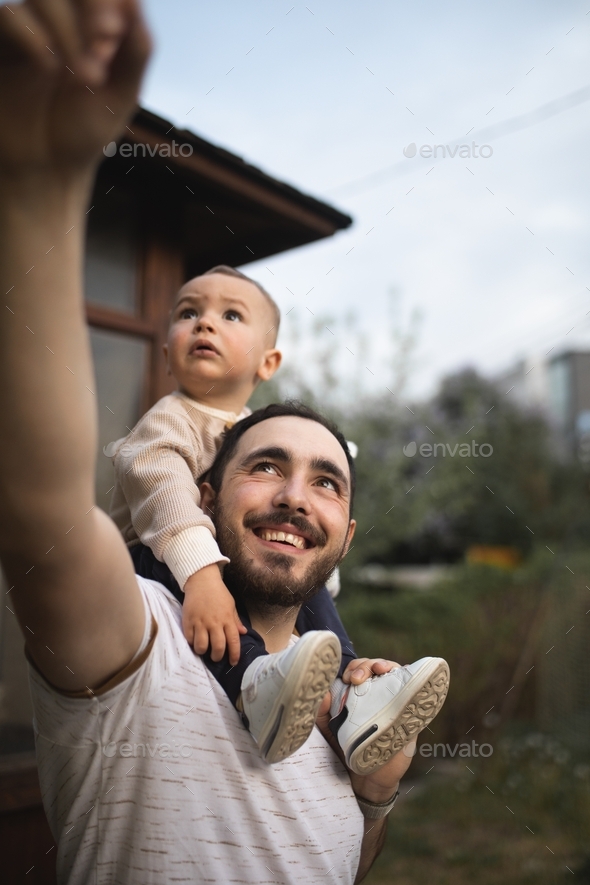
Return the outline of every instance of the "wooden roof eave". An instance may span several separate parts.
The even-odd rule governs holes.
[[[225,165],[201,154],[193,148],[193,153],[189,157],[180,156],[160,157],[156,154],[154,158],[183,170],[188,177],[193,177],[200,181],[206,181],[209,185],[213,183],[221,190],[234,197],[238,195],[251,204],[257,204],[268,212],[282,217],[309,230],[318,238],[331,236],[339,229],[347,226],[352,220],[342,214],[344,222],[339,224],[276,192],[249,177],[229,168]],[[155,133],[135,120],[132,136],[125,135],[125,141],[132,143],[144,143],[153,149],[158,145],[168,144],[172,150],[172,143],[180,136],[176,132],[174,138]]]

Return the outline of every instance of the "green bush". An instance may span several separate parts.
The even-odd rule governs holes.
[[[443,741],[458,741],[474,726],[479,728],[492,707],[494,714],[485,723],[495,727],[513,682],[514,675],[540,606],[544,605],[537,645],[544,639],[549,647],[555,618],[553,609],[565,610],[567,599],[573,599],[580,587],[590,583],[590,558],[586,555],[565,557],[577,574],[572,575],[561,558],[544,550],[533,555],[527,565],[510,572],[487,566],[465,565],[456,566],[451,576],[427,591],[410,590],[380,591],[345,581],[338,609],[358,654],[392,659],[404,664],[429,654],[444,657],[451,667],[451,685],[448,699],[433,727],[437,738]],[[518,702],[509,714],[530,721],[535,721],[538,683],[544,671],[538,666],[516,690]],[[566,673],[570,645],[563,641],[552,654],[551,665],[564,664]],[[546,664],[544,649],[537,648],[531,665],[541,657]],[[576,675],[590,685],[590,668]],[[583,621],[578,627],[577,641],[582,640]]]

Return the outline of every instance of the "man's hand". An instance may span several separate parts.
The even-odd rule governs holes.
[[[371,802],[382,803],[393,795],[400,780],[406,772],[411,762],[415,741],[408,745],[379,770],[369,775],[361,776],[349,771],[352,785],[356,793]],[[347,684],[359,685],[373,676],[379,676],[401,666],[397,662],[380,659],[376,659],[361,658],[350,662],[346,668],[341,680]],[[328,692],[322,703],[317,718],[317,725],[341,760],[344,761],[342,750],[328,728],[331,697]]]
[[[414,754],[415,742],[411,742],[375,772],[363,777],[348,770],[353,790],[359,797],[376,804],[383,804],[392,798],[399,786],[400,781],[409,767]],[[361,855],[355,883],[360,883],[364,878],[383,847],[387,822],[387,818],[376,821],[365,821],[364,835],[361,850]],[[381,659],[361,658],[349,663],[342,677],[343,683],[355,685],[361,684],[373,676],[379,676],[400,666],[398,663]],[[344,762],[344,758],[341,748],[329,729],[330,694],[324,698],[317,719],[318,727],[338,757]]]
[[[398,663],[379,658],[377,659],[362,658],[351,661],[347,666],[342,677],[342,681],[347,684],[358,685],[363,683],[372,676],[384,674],[400,666]]]
[[[416,744],[413,740],[389,760],[386,764],[376,771],[366,776],[361,776],[349,771],[352,788],[357,796],[369,802],[377,804],[383,804],[391,800],[399,787],[400,780],[405,774],[411,763]],[[355,883],[361,883],[384,846],[388,817],[376,821],[365,820],[364,834],[361,850],[361,855]]]
[[[360,776],[350,772],[351,782],[356,793],[371,801],[379,803],[384,802],[394,793],[398,783],[406,772],[411,762],[415,742],[411,742],[387,764],[377,771],[370,775]],[[347,667],[342,677],[344,683],[355,685],[360,685],[372,676],[382,675],[401,666],[396,662],[383,659],[374,659],[362,658],[351,662]],[[370,793],[374,796],[382,798],[371,798]]]
[[[218,566],[213,564],[198,571],[189,578],[184,587],[185,595],[182,624],[185,637],[197,654],[204,654],[210,646],[212,660],[216,662],[222,659],[227,645],[230,664],[234,666],[238,663],[240,655],[240,635],[248,632],[241,622],[236,610],[234,599],[223,582]]]
[[[150,43],[136,0],[28,0],[0,8],[0,286],[8,295],[0,324],[0,559],[11,590],[11,603],[37,667],[56,687],[74,690],[98,687],[123,668],[135,654],[144,631],[144,607],[128,552],[115,526],[94,503],[94,478],[97,438],[95,383],[81,288],[85,224],[92,179],[104,145],[119,135],[133,110]]]
[[[18,179],[43,174],[59,173],[64,180],[94,167],[104,145],[119,135],[135,105],[141,75],[150,51],[150,40],[135,0],[27,0],[0,9],[0,175]]]

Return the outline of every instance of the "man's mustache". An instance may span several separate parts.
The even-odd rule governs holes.
[[[243,521],[244,527],[252,529],[260,526],[281,525],[289,524],[300,530],[310,540],[318,547],[324,547],[327,543],[327,535],[322,530],[317,528],[304,517],[296,513],[290,514],[282,512],[272,511],[272,512],[261,514],[250,514],[245,517]]]

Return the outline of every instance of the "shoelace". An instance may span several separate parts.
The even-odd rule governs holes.
[[[262,678],[267,675],[274,676],[278,669],[278,660],[279,655],[275,655],[269,656],[261,656],[252,678],[252,684],[256,687]]]

